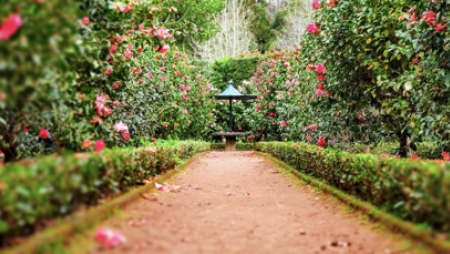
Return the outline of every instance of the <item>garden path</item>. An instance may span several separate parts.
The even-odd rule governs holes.
[[[195,159],[183,172],[171,179],[170,184],[171,192],[157,191],[145,194],[142,200],[129,205],[120,214],[105,221],[102,225],[119,231],[125,236],[126,242],[109,249],[92,240],[89,245],[89,253],[306,253],[422,253],[401,236],[390,233],[377,224],[372,223],[363,215],[353,211],[333,198],[304,183],[297,180],[290,174],[278,171],[277,167],[262,156],[252,152],[210,152]],[[93,239],[95,232],[90,232],[89,239]]]

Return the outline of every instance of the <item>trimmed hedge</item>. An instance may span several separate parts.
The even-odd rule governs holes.
[[[293,166],[298,170],[321,180],[363,200],[370,202],[384,210],[404,219],[417,223],[426,224],[434,230],[445,232],[450,232],[450,163],[439,163],[424,161],[416,161],[408,159],[383,158],[370,154],[353,154],[329,148],[325,149],[318,148],[317,146],[303,143],[296,144],[275,142],[256,143],[256,150],[270,154]]]
[[[443,149],[438,143],[434,142],[421,142],[415,144],[417,149],[415,153],[421,158],[432,159],[442,159],[442,155]],[[395,155],[398,153],[400,146],[399,142],[381,142],[379,143],[373,144],[369,147],[371,148],[370,153],[373,154],[390,154]],[[350,143],[344,144],[339,143],[332,146],[334,147],[348,152],[357,153],[364,153],[364,144],[358,143]]]
[[[189,141],[180,142],[170,141],[150,146],[138,148],[127,148],[107,149],[100,153],[83,153],[49,156],[31,161],[25,161],[5,165],[0,171],[0,246],[5,245],[8,238],[16,236],[21,236],[30,234],[46,220],[52,218],[67,215],[83,205],[95,205],[100,201],[127,191],[143,181],[173,167],[181,160],[186,159],[197,153],[205,151],[210,149],[210,144],[205,142]]]

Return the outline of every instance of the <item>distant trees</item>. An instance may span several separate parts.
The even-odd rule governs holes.
[[[265,1],[255,0],[247,0],[243,1],[235,0],[227,0],[227,7],[221,13],[217,20],[222,30],[212,39],[204,43],[194,42],[193,44],[194,52],[201,58],[209,62],[229,56],[234,56],[238,54],[253,51],[258,51],[262,53],[275,50],[285,50],[292,49],[300,43],[300,38],[304,31],[308,20],[310,20],[311,0],[269,0]]]

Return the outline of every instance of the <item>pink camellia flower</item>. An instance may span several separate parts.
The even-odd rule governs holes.
[[[187,114],[189,112],[187,111],[189,110],[185,109],[183,111],[184,114]]]
[[[117,101],[113,101],[111,104],[115,106],[120,106],[121,105],[119,101],[115,100]]]
[[[317,10],[321,8],[321,4],[319,0],[313,0],[312,4],[312,8],[315,10]]]
[[[126,5],[123,11],[124,12],[126,13],[131,11],[132,9],[132,7],[127,5],[127,7]]]
[[[285,67],[289,67],[290,65],[290,63],[288,62],[284,62],[283,64]]]
[[[178,84],[180,85],[178,86],[180,90],[184,90],[185,88],[186,87],[182,84]]]
[[[446,25],[438,24],[436,24],[434,30],[435,28],[435,31],[439,32],[445,29]]]
[[[161,78],[162,81],[166,81],[167,78],[164,74]]]
[[[149,72],[146,74],[148,78],[153,79],[153,74],[150,72]]]
[[[125,141],[129,141],[130,140],[130,136],[129,133],[124,133],[123,136],[123,138]]]
[[[307,25],[307,32],[311,34],[318,35],[316,34],[320,34],[321,30],[317,28],[317,26],[315,24],[311,23]]]
[[[129,133],[129,131],[127,125],[121,121],[119,122],[117,122],[114,126],[114,127],[116,131],[116,132],[123,133]]]
[[[156,35],[161,39],[163,39],[171,36],[169,32],[166,28],[160,28],[156,30]]]
[[[120,86],[119,83],[120,82],[115,82],[113,86],[114,89],[117,90],[118,90]]]
[[[167,52],[170,48],[170,46],[168,45],[163,45],[158,51],[159,53],[163,53]]]
[[[103,111],[105,115],[106,116],[110,115],[114,112],[113,111],[111,108],[105,107],[104,106]]]
[[[111,75],[111,69],[107,68],[105,72],[105,73],[107,76]]]
[[[81,22],[83,25],[87,25],[91,22],[90,21],[89,17],[84,17],[81,21]]]
[[[174,58],[178,58],[180,55],[180,53],[178,52],[174,52]]]
[[[98,139],[95,143],[94,147],[94,151],[99,152],[103,150],[106,146],[106,145],[103,139],[99,140]]]
[[[119,232],[108,229],[103,228],[99,228],[97,231],[95,236],[96,240],[103,244],[106,247],[113,247],[125,242],[125,237]]]
[[[191,86],[187,86],[185,90],[188,92],[191,91],[192,87]]]
[[[317,124],[312,124],[308,126],[309,129],[314,131],[315,130],[319,127],[318,126]]]
[[[42,128],[39,132],[39,138],[44,139],[44,140],[49,138],[50,136],[50,134],[48,130],[43,128],[43,130]]]
[[[316,65],[315,68],[316,73],[321,74],[325,73],[326,69],[324,65],[320,63]]]
[[[6,40],[13,36],[14,35],[23,23],[23,22],[20,15],[18,14],[13,14],[6,18],[0,26],[0,41],[2,40]]]
[[[280,123],[280,124],[282,127],[286,127],[287,125],[286,121],[285,120],[281,120]]]
[[[128,47],[124,52],[124,54],[127,59],[131,59],[132,55],[133,57],[133,53]]]
[[[175,74],[177,76],[181,76],[181,72],[180,71],[176,71]]]
[[[435,17],[435,13],[431,11],[429,11],[424,13],[423,14],[421,20],[426,22],[426,23],[430,25],[434,25],[436,22]]]
[[[296,45],[295,48],[296,51],[299,51],[300,50],[300,46],[298,45]]]
[[[318,97],[324,96],[323,95],[323,90],[317,89],[315,92],[315,93],[317,96]]]

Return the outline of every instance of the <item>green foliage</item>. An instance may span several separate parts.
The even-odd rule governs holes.
[[[428,223],[434,230],[446,232],[450,231],[449,202],[448,191],[450,187],[450,163],[439,163],[420,161],[415,161],[408,159],[388,159],[368,154],[361,154],[357,155],[333,149],[318,149],[318,147],[303,143],[296,144],[290,143],[262,142],[256,144],[256,149],[270,154],[290,164],[300,171],[313,176],[363,200],[370,202],[401,218],[410,220],[416,223]]]
[[[13,13],[18,13],[24,22],[10,38],[0,41],[0,139],[0,150],[4,153],[6,162],[42,153],[61,152],[65,150],[92,150],[91,141],[103,139],[108,146],[139,146],[141,141],[149,141],[156,138],[198,139],[209,134],[213,119],[210,113],[214,105],[212,101],[213,88],[201,71],[177,46],[185,48],[190,39],[199,41],[209,39],[216,31],[215,16],[224,6],[223,1],[131,1],[127,3],[99,0],[71,1],[51,0],[40,2],[30,1],[10,1],[0,12],[0,22]],[[49,130],[50,137],[46,139],[39,138],[38,134],[41,129]],[[120,132],[113,126],[121,121],[129,130]],[[162,51],[163,47],[169,47],[167,52]]]
[[[443,127],[448,125],[449,113],[447,95],[450,85],[447,73],[450,69],[447,62],[449,43],[447,26],[440,31],[436,28],[438,24],[447,24],[450,9],[441,1],[432,2],[395,0],[381,4],[377,1],[361,0],[357,1],[340,1],[331,8],[322,8],[315,13],[315,20],[322,31],[319,35],[306,34],[302,42],[304,61],[310,64],[324,63],[327,68],[326,79],[323,84],[331,96],[321,99],[319,104],[314,106],[324,120],[329,123],[330,136],[342,137],[344,131],[351,132],[357,141],[375,142],[391,135],[399,139],[403,150],[408,149],[410,136],[413,141],[427,137],[439,141],[444,145],[449,142],[448,131],[444,131]],[[428,12],[435,13],[436,20],[428,23],[422,16]],[[333,112],[339,112],[339,119],[331,118]]]
[[[233,80],[233,83],[237,85],[241,85],[244,80],[249,81],[250,79],[256,71],[256,67],[258,63],[263,57],[257,56],[244,56],[242,57],[228,58],[220,60],[216,60],[212,65],[211,82],[215,85],[217,89],[221,90],[225,89],[227,84],[229,80]]]
[[[44,220],[67,215],[74,211],[81,205],[94,205],[103,200],[124,192],[134,187],[139,183],[171,168],[180,160],[186,159],[199,152],[209,150],[209,143],[188,141],[180,142],[171,141],[166,143],[161,142],[140,148],[114,149],[107,149],[100,153],[79,153],[60,156],[49,156],[30,161],[6,164],[0,171],[0,189],[1,193],[0,210],[0,245],[6,244],[7,238],[22,235],[29,233]]]

